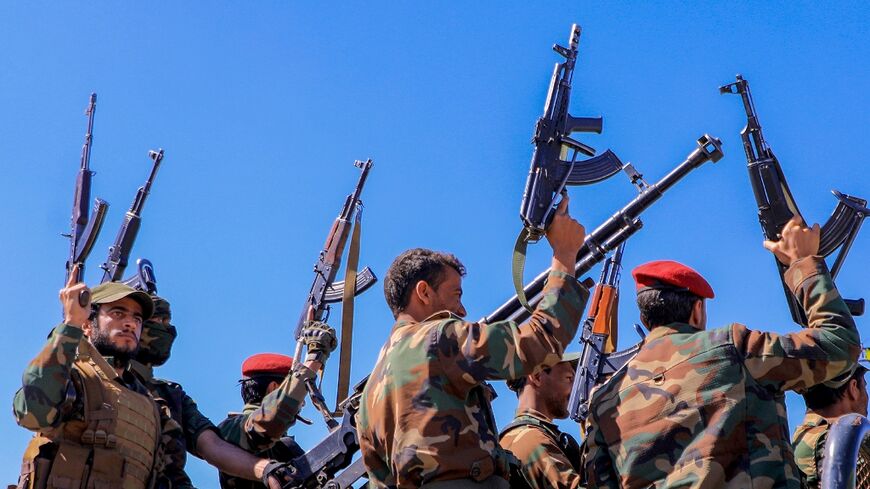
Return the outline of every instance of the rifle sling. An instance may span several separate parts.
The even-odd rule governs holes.
[[[526,229],[524,227],[520,232],[518,236],[514,247],[512,263],[512,274],[516,295],[518,300],[523,307],[531,313],[534,311],[529,304],[523,285],[523,278],[528,242]]]
[[[354,307],[354,298],[356,291],[356,281],[360,250],[361,220],[361,208],[356,215],[349,250],[343,291],[339,373],[337,387],[337,394],[335,416],[341,415],[340,403],[347,398],[349,390],[352,349],[352,342]]]

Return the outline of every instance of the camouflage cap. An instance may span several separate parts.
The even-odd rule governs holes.
[[[869,370],[862,360],[853,364],[852,368],[840,375],[832,379],[821,384],[823,386],[832,389],[838,389],[845,385],[855,375],[857,370],[858,375],[862,375]]]
[[[91,304],[103,304],[115,302],[124,298],[129,297],[139,303],[142,309],[142,315],[144,321],[148,319],[154,314],[154,304],[150,296],[145,292],[137,290],[123,283],[117,282],[106,282],[91,289]]]
[[[509,380],[506,383],[509,389],[513,391],[518,393],[525,386],[526,382],[526,377],[521,377],[521,378]],[[581,352],[564,352],[561,360],[559,363],[569,362],[574,363],[579,362],[582,354]]]

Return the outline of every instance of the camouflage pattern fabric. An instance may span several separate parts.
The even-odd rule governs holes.
[[[581,475],[574,467],[579,464],[579,460],[572,462],[557,442],[561,432],[551,420],[536,410],[527,409],[517,412],[515,421],[520,421],[524,418],[532,418],[536,423],[527,424],[510,430],[503,434],[500,443],[503,448],[513,453],[520,460],[522,473],[532,489],[575,489],[583,486]]]
[[[806,486],[811,489],[819,489],[821,480],[821,471],[824,459],[825,444],[831,424],[827,419],[815,413],[808,411],[802,423],[795,431],[792,442],[794,449],[795,462],[806,478]],[[870,451],[870,438],[865,438],[860,450],[857,466],[857,481],[856,488],[861,489],[870,489],[870,478],[868,478],[866,463],[867,455]]]
[[[525,376],[560,362],[565,347],[575,335],[589,293],[573,277],[551,270],[543,299],[527,323],[520,326],[511,321],[488,324],[466,322],[446,311],[419,322],[400,321],[395,324],[363,391],[357,425],[361,448],[371,487],[416,487],[429,482],[464,479],[482,481],[493,475],[508,478],[507,458],[499,445],[495,428],[488,419],[491,415],[489,402],[481,393],[481,384],[488,379],[512,379]]]
[[[279,447],[275,447],[286,435],[288,429],[295,424],[296,416],[302,408],[307,392],[305,382],[316,377],[316,373],[302,364],[296,364],[278,388],[265,396],[260,404],[247,404],[241,413],[231,413],[217,427],[222,439],[249,452],[264,457],[284,461],[290,455],[297,455],[291,446],[288,451],[286,443]],[[250,481],[244,481],[221,473],[221,487],[230,487],[265,487],[264,485]]]
[[[860,344],[855,324],[832,281],[822,258],[815,256],[796,261],[785,273],[785,280],[806,311],[810,326],[798,332],[782,335],[750,330],[739,324],[702,332],[681,322],[654,328],[644,341],[638,355],[595,392],[591,401],[591,431],[587,439],[586,471],[588,483],[594,487],[677,487],[686,488],[731,487],[799,488],[802,482],[788,438],[784,390],[801,390],[830,379],[850,369],[859,354]]]
[[[172,419],[172,429],[164,429],[163,439],[164,447],[164,476],[170,481],[172,489],[194,489],[193,485],[185,470],[188,451],[196,456],[196,440],[205,430],[218,430],[210,419],[200,412],[196,403],[184,390],[180,384],[154,377],[152,367],[133,361],[130,367],[139,377],[166,416]]]
[[[802,424],[796,429],[793,438],[794,455],[797,466],[806,477],[807,487],[818,489],[820,481],[820,475],[824,453],[824,447],[828,431],[830,427],[828,421],[823,417],[812,412],[807,412]]]
[[[75,388],[72,381],[73,363],[76,357],[78,345],[83,336],[82,328],[62,323],[53,329],[44,347],[25,369],[22,379],[22,387],[16,392],[13,402],[13,412],[19,425],[31,431],[43,431],[53,428],[70,419],[83,419],[81,400],[67,397],[68,390]],[[140,394],[148,395],[148,391],[129,370],[115,379],[122,385]],[[108,357],[109,364],[114,363]]]

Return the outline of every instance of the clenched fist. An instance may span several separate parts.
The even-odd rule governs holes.
[[[307,324],[302,330],[301,337],[307,348],[309,355],[315,356],[318,362],[325,363],[330,353],[336,349],[337,345],[336,334],[334,329],[325,323],[314,321]]]

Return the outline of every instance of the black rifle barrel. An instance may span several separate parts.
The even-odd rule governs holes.
[[[638,216],[654,203],[668,190],[694,169],[708,161],[717,162],[723,157],[720,140],[705,134],[698,141],[698,147],[680,164],[658,182],[645,188],[639,195],[592,232],[587,235],[578,255],[575,267],[575,276],[583,275],[605,258],[606,254],[617,247],[642,226]],[[523,321],[531,315],[520,303],[515,295],[483,320],[488,323],[506,320]],[[550,270],[546,270],[523,288],[532,306],[542,299],[542,291]]]
[[[100,266],[104,271],[101,283],[112,281],[121,281],[141,224],[141,213],[146,199],[150,192],[151,186],[163,159],[164,153],[163,148],[157,151],[149,150],[149,156],[153,162],[151,170],[145,183],[138,189],[132,205],[125,215],[124,219],[113,244],[110,248],[107,260]]]

